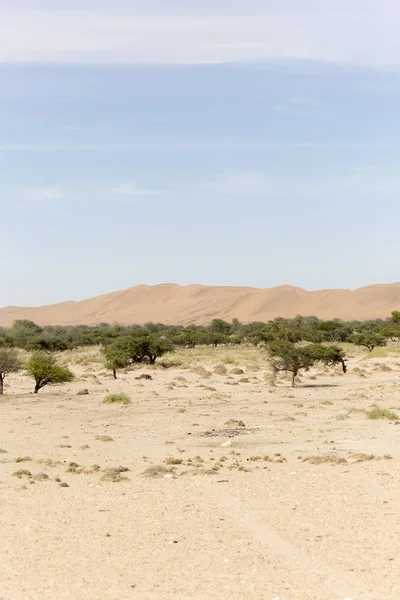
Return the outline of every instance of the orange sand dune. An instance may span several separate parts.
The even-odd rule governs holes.
[[[184,287],[173,284],[166,284],[153,286],[141,285],[124,290],[77,302],[67,302],[35,308],[7,307],[0,309],[0,326],[10,326],[15,319],[29,319],[41,324],[65,325],[96,324],[101,322],[131,324],[141,324],[147,322],[159,322],[167,324],[207,323],[214,318],[222,318],[226,320],[237,318],[243,322],[264,321],[280,316],[289,318],[298,315],[314,315],[323,319],[339,318],[363,320],[388,317],[392,311],[400,309],[400,283],[384,285],[374,285],[354,290],[336,289],[316,291],[310,291],[290,286],[261,289],[246,287],[217,287],[194,285]]]

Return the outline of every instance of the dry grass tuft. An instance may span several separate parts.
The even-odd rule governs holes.
[[[129,468],[121,466],[119,467],[105,469],[103,476],[101,477],[101,481],[113,482],[114,483],[128,480],[129,479],[121,474],[124,473],[129,472]]]
[[[24,457],[18,457],[14,459],[15,464],[16,463],[27,462],[31,462],[32,460],[32,458],[28,456]]]
[[[246,427],[245,423],[241,420],[229,419],[224,424],[225,426],[230,427]]]
[[[24,477],[32,478],[32,474],[29,470],[23,469],[17,470],[19,471],[14,472],[12,476],[15,477],[20,478],[20,479]]]
[[[166,476],[164,475],[172,474],[174,473],[176,469],[172,467],[168,468],[162,465],[153,465],[155,466],[148,467],[141,475],[141,476],[151,478],[158,478]]]
[[[104,360],[101,349],[101,346],[92,346],[88,347],[83,347],[71,350],[64,351],[60,355],[60,364],[67,365],[75,365],[88,366],[92,364],[103,364]]]
[[[48,480],[49,478],[49,477],[46,473],[42,472],[39,473],[34,476],[34,478],[35,480],[40,481]]]
[[[399,419],[399,416],[394,412],[389,409],[385,409],[374,405],[370,410],[365,413],[368,419],[376,420],[381,419],[386,419],[394,421]]]
[[[63,464],[59,461],[55,461],[51,459],[40,459],[37,461],[35,461],[39,464],[46,465],[44,466],[51,467],[57,467]]]
[[[174,457],[167,457],[165,461],[166,464],[169,465],[180,465],[183,463],[183,459],[179,459]]]
[[[343,464],[347,464],[347,459],[333,455],[315,455],[313,456],[302,458],[302,462],[307,462],[314,465],[325,464],[337,464],[335,465]]]
[[[358,453],[350,456],[351,459],[358,463],[361,462],[379,461],[386,460],[390,460],[393,458],[390,455],[378,456],[371,454],[370,455],[362,453]]]

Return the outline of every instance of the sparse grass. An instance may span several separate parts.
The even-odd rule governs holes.
[[[19,457],[15,458],[15,463],[28,462],[32,461],[32,458],[28,456],[24,457]]]
[[[113,393],[115,394],[110,394],[104,398],[103,403],[108,404],[119,404],[126,405],[131,404],[131,401],[127,394],[123,393]]]
[[[228,347],[222,346],[215,348],[204,346],[199,346],[193,349],[178,349],[171,358],[166,358],[158,363],[163,366],[169,366],[169,363],[177,363],[177,366],[188,365],[193,365],[213,366],[217,365],[248,366],[266,366],[266,360],[265,352],[260,348],[248,345]]]
[[[13,477],[21,478],[25,477],[32,478],[32,474],[29,470],[23,469],[21,469],[13,473]]]
[[[172,474],[175,472],[175,468],[171,467],[168,468],[162,465],[156,465],[149,467],[141,474],[143,477],[154,478],[158,478],[163,477],[168,474]]]
[[[347,464],[347,459],[333,455],[314,455],[316,456],[311,456],[303,458],[301,462],[307,462],[314,465],[325,464],[333,464],[337,465],[342,464]]]
[[[63,464],[59,461],[55,461],[51,459],[38,459],[40,460],[36,461],[39,465],[40,464],[44,465],[48,467],[55,468]]]
[[[227,427],[231,428],[240,427],[246,427],[245,423],[241,420],[230,419],[226,421],[225,421],[224,425]]]
[[[103,475],[101,478],[102,481],[105,481],[115,483],[128,480],[128,478],[124,476],[122,476],[122,473],[125,473],[129,471],[129,468],[120,466],[121,467],[110,468],[105,470]]]
[[[177,361],[175,357],[173,358],[166,358],[159,360],[155,365],[165,369],[175,368],[179,368],[183,366],[183,365],[182,361],[178,360]]]
[[[275,458],[273,458],[268,455],[264,455],[262,456],[258,455],[254,456],[250,456],[247,460],[251,462],[258,462],[260,461],[274,463],[283,463],[287,462],[286,458],[282,457],[281,453],[276,453],[274,454]]]
[[[240,468],[241,464],[237,461],[234,462],[230,465],[228,467],[229,470],[238,469]]]
[[[66,470],[68,472],[73,473],[77,473],[80,466],[78,463],[73,462],[69,462],[68,466]]]
[[[165,461],[166,464],[169,465],[179,465],[183,463],[183,460],[181,459],[176,458],[172,457],[167,457]]]
[[[365,413],[368,419],[376,420],[381,419],[386,419],[394,421],[399,419],[398,415],[394,412],[389,409],[385,409],[374,405],[370,410]]]
[[[45,473],[44,472],[40,472],[34,476],[34,479],[37,481],[42,481],[49,480],[49,476]]]
[[[104,357],[101,350],[101,346],[92,346],[88,347],[83,347],[71,350],[63,351],[65,352],[60,353],[60,362],[63,366],[72,364],[75,365],[88,366],[93,363],[98,364],[103,364],[104,360]]]
[[[374,455],[373,454],[369,455],[362,453],[357,453],[359,454],[354,454],[349,457],[357,462],[367,462],[372,461],[377,459],[378,458]]]
[[[358,463],[361,462],[379,461],[386,460],[391,460],[393,457],[387,454],[383,456],[378,456],[371,454],[370,455],[362,453],[358,453],[350,456],[351,459]]]
[[[383,358],[387,358],[391,356],[398,356],[400,353],[400,342],[389,342],[386,347],[376,347],[372,352],[368,352],[364,358],[366,359]]]
[[[108,435],[97,435],[95,439],[98,441],[109,442],[115,441],[113,439],[113,438]]]

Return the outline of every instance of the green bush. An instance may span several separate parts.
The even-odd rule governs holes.
[[[116,393],[108,395],[104,398],[103,403],[110,404],[120,404],[127,405],[131,403],[130,399],[126,394],[122,393]]]
[[[399,419],[398,415],[394,412],[388,409],[384,409],[374,405],[366,414],[368,419],[376,420],[381,419],[385,419],[392,420],[394,421]]]

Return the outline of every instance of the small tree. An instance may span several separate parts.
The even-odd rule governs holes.
[[[174,345],[172,341],[161,337],[157,334],[151,334],[142,330],[132,332],[127,339],[127,351],[132,362],[137,363],[141,363],[146,358],[148,358],[150,364],[154,365],[158,357],[160,357],[169,352],[174,352]]]
[[[119,338],[104,348],[103,351],[105,358],[105,364],[106,368],[112,370],[114,379],[117,379],[117,369],[122,369],[127,367],[131,361],[130,360],[130,356],[129,349],[126,338]]]
[[[188,348],[195,348],[199,341],[199,335],[194,331],[188,330],[186,329],[180,333],[180,334],[176,339],[176,344],[183,347]]]
[[[15,320],[12,327],[9,331],[9,333],[14,342],[14,345],[18,347],[27,349],[31,349],[30,344],[31,340],[36,337],[40,336],[42,332],[42,328],[32,321],[28,320]]]
[[[391,321],[395,324],[400,324],[400,311],[394,310],[396,311],[392,311],[391,315]]]
[[[280,340],[269,343],[267,347],[270,359],[270,363],[274,372],[284,371],[292,373],[291,385],[295,388],[295,379],[301,369],[309,370],[313,365],[319,362],[331,366],[338,364],[342,365],[343,372],[346,372],[345,358],[342,350],[335,346],[323,346],[319,344],[312,344],[305,346],[297,346],[290,342]]]
[[[223,344],[228,345],[229,341],[229,336],[225,334],[216,332],[208,330],[201,335],[200,340],[201,343],[208,346],[212,346],[215,348]]]
[[[173,343],[169,340],[152,335],[147,339],[145,345],[144,343],[145,356],[147,356],[151,365],[155,364],[157,358],[161,357],[165,354],[170,352],[174,352],[174,347]]]
[[[71,346],[64,340],[60,338],[54,337],[39,337],[31,339],[28,346],[28,350],[40,350],[44,351],[48,353],[55,352],[59,352],[68,350]]]
[[[370,353],[376,347],[383,347],[387,345],[387,339],[381,335],[376,333],[370,332],[363,333],[356,333],[352,335],[349,339],[350,342],[357,345],[367,348]]]
[[[230,335],[232,327],[230,323],[225,322],[223,319],[220,319],[216,318],[218,319],[213,319],[209,327],[210,332],[226,335]]]
[[[22,365],[16,350],[12,348],[0,348],[0,395],[3,395],[4,391],[4,379],[8,374],[17,372],[22,369]]]
[[[326,321],[318,324],[318,331],[322,332],[326,335],[326,340],[333,342],[343,342],[347,340],[351,334],[351,330],[345,325],[347,324],[337,321]]]
[[[56,384],[69,382],[73,380],[73,374],[68,368],[58,365],[54,356],[50,354],[40,351],[35,351],[28,362],[27,367],[27,371],[35,379],[35,385],[34,394],[38,393],[40,389],[49,384]]]

